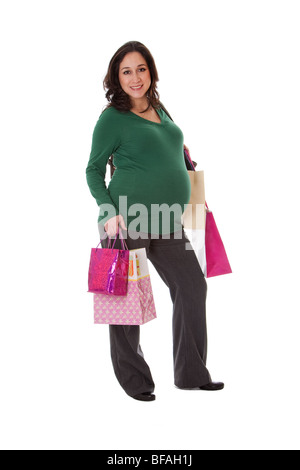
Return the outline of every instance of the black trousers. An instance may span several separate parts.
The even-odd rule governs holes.
[[[159,235],[147,235],[147,239],[139,238],[134,240],[127,231],[122,231],[129,249],[145,248],[149,259],[166,285],[168,286],[173,304],[173,350],[175,385],[180,388],[193,388],[205,385],[212,380],[206,367],[207,349],[206,306],[207,283],[195,254],[193,250],[186,249],[186,244],[190,244],[182,227],[182,232],[169,235],[169,239]],[[143,392],[153,392],[155,387],[149,366],[146,362],[140,344],[140,326],[130,326],[110,325],[111,356],[115,373],[120,384],[128,395],[132,397]],[[99,225],[101,239],[105,233],[103,226]],[[115,248],[121,248],[121,243],[118,237],[115,244]],[[107,238],[102,243],[102,247],[107,247]]]

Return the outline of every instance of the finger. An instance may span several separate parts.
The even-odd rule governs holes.
[[[127,230],[126,226],[125,225],[124,219],[122,215],[119,215],[119,224],[123,230],[124,229]]]
[[[126,225],[125,227],[125,223],[122,219],[120,222],[120,224],[122,229],[127,230]]]

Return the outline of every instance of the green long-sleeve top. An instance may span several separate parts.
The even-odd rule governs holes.
[[[104,110],[100,116],[95,126],[92,139],[92,147],[86,173],[87,183],[100,209],[98,222],[104,225],[109,218],[121,214],[124,218],[127,229],[142,232],[156,234],[169,234],[181,229],[181,216],[185,209],[184,205],[189,203],[191,192],[190,181],[185,163],[183,149],[184,136],[181,130],[166,114],[161,108],[157,111],[162,123],[156,123],[139,116],[130,111],[122,112],[113,107]],[[110,155],[114,155],[114,164],[116,169],[107,187],[105,181],[106,167]],[[164,209],[168,208],[166,217],[162,215]],[[114,212],[107,212],[108,207],[112,208]],[[142,204],[142,210],[135,204]],[[175,203],[177,210],[171,209]],[[127,196],[123,197],[121,202],[120,196]]]

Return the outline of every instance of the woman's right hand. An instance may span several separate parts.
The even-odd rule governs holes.
[[[126,226],[125,225],[124,219],[122,215],[118,215],[108,220],[104,226],[105,230],[110,238],[114,238],[117,233],[119,228],[119,223],[121,227],[121,228],[125,230],[127,230]]]

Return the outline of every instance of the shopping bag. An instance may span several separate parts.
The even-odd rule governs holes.
[[[226,253],[225,248],[219,233],[213,214],[208,208],[207,204],[206,206],[207,210],[206,217],[205,250],[206,260],[206,277],[208,278],[233,273]]]
[[[94,294],[94,324],[125,325],[142,325],[157,318],[148,264],[147,256],[145,247],[140,249],[130,250],[129,255],[128,287],[126,296],[109,296],[98,294]]]
[[[204,175],[204,171],[188,171],[189,176],[191,184],[191,195],[190,200],[183,214],[182,219],[183,225],[186,229],[201,230],[205,230],[205,198]]]
[[[226,252],[212,212],[208,208],[205,198],[204,171],[196,171],[188,151],[185,157],[189,160],[192,170],[188,171],[191,183],[191,197],[187,209],[184,213],[182,219],[184,230],[196,255],[203,273],[207,278],[232,273]]]
[[[191,197],[188,205],[182,216],[182,222],[185,233],[195,253],[204,274],[206,270],[205,235],[206,212],[205,207],[205,196],[204,173],[203,171],[188,171],[191,184]]]
[[[116,296],[125,296],[127,293],[129,261],[129,251],[123,238],[122,232],[118,232],[112,247],[110,247],[111,241],[109,237],[108,248],[98,248],[102,241],[102,239],[96,248],[92,248],[91,253],[88,280],[89,292],[94,294],[99,293]],[[123,249],[113,249],[119,234]]]

